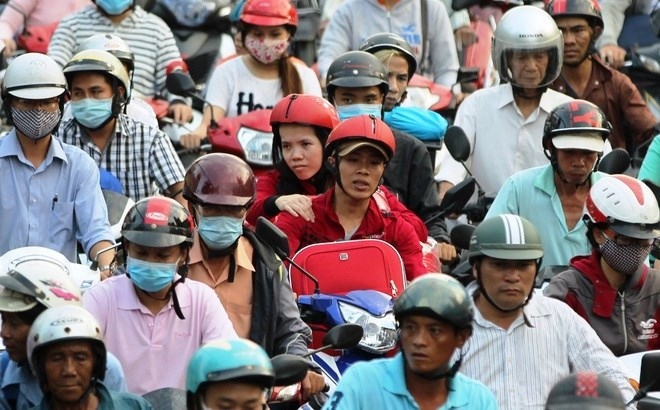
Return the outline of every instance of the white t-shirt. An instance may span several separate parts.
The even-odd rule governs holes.
[[[264,79],[254,76],[245,65],[243,57],[237,57],[225,62],[215,68],[207,85],[206,94],[206,100],[211,104],[224,110],[227,117],[233,117],[259,109],[271,108],[284,96],[281,89],[281,82],[279,78],[273,79]],[[321,88],[317,77],[313,70],[302,63],[294,60],[295,66],[300,76],[303,88],[303,93],[322,96]]]

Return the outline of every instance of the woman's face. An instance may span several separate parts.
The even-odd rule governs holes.
[[[318,173],[321,168],[323,161],[323,147],[320,141],[316,135],[313,127],[305,125],[293,124],[282,124],[279,129],[281,140],[282,155],[285,162],[298,179],[304,181],[308,180]]]

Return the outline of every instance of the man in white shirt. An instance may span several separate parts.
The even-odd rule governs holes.
[[[534,283],[544,251],[538,231],[529,221],[516,215],[505,214],[485,219],[473,233],[468,255],[476,281],[467,287],[474,300],[475,316],[472,336],[466,345],[462,368],[463,373],[486,384],[495,395],[500,409],[543,409],[550,391],[559,380],[572,373],[580,371],[595,371],[615,382],[627,402],[635,395],[620,362],[602,342],[587,322],[578,315],[567,305],[534,292]]]
[[[545,165],[547,161],[542,149],[541,139],[544,123],[550,111],[558,105],[572,99],[567,96],[547,88],[558,76],[562,67],[563,51],[562,35],[555,22],[544,10],[531,6],[514,7],[502,17],[495,33],[492,53],[494,66],[506,84],[479,90],[466,98],[458,109],[454,124],[464,129],[471,146],[471,154],[466,164],[484,190],[487,197],[494,197],[505,180],[516,172],[531,167]],[[448,156],[442,163],[435,179],[440,183],[440,195],[465,178],[466,172],[462,165]]]

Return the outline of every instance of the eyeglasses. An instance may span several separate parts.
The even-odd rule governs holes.
[[[660,239],[656,238],[644,239],[638,238],[634,238],[627,236],[617,234],[609,229],[602,230],[604,236],[608,239],[612,241],[616,244],[620,246],[656,246],[656,247],[660,245]],[[608,235],[608,231],[612,236]]]
[[[13,101],[13,106],[20,110],[25,111],[38,109],[42,109],[48,111],[54,111],[59,108],[59,98],[44,99],[40,99],[34,100],[30,99],[14,98]]]

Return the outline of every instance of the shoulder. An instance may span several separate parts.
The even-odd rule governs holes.
[[[103,282],[98,282],[85,291],[83,297],[87,302],[91,297],[98,298],[111,298],[112,295],[127,291],[132,287],[130,279],[124,274],[120,275],[117,275],[102,281]]]
[[[171,29],[169,27],[160,17],[155,14],[146,11],[137,5],[134,12],[136,21],[140,27],[144,28],[149,26],[157,28],[162,31],[169,33],[171,33]]]
[[[479,403],[484,404],[484,400],[495,403],[495,399],[490,389],[482,382],[467,376],[460,372],[458,372],[453,379],[452,389],[460,393],[467,395],[472,403]]]
[[[57,138],[53,138],[60,143],[67,157],[71,160],[73,165],[86,171],[91,171],[91,167],[96,168],[96,165],[92,157],[77,146],[71,145],[63,142]]]
[[[109,391],[109,395],[112,401],[116,408],[145,409],[151,409],[152,407],[150,403],[145,399],[132,393],[124,392]]]
[[[88,6],[76,12],[66,16],[60,21],[59,25],[56,30],[62,27],[73,24],[83,21],[87,21],[91,19],[97,20],[96,19],[99,14],[97,10],[95,5],[88,5]]]

